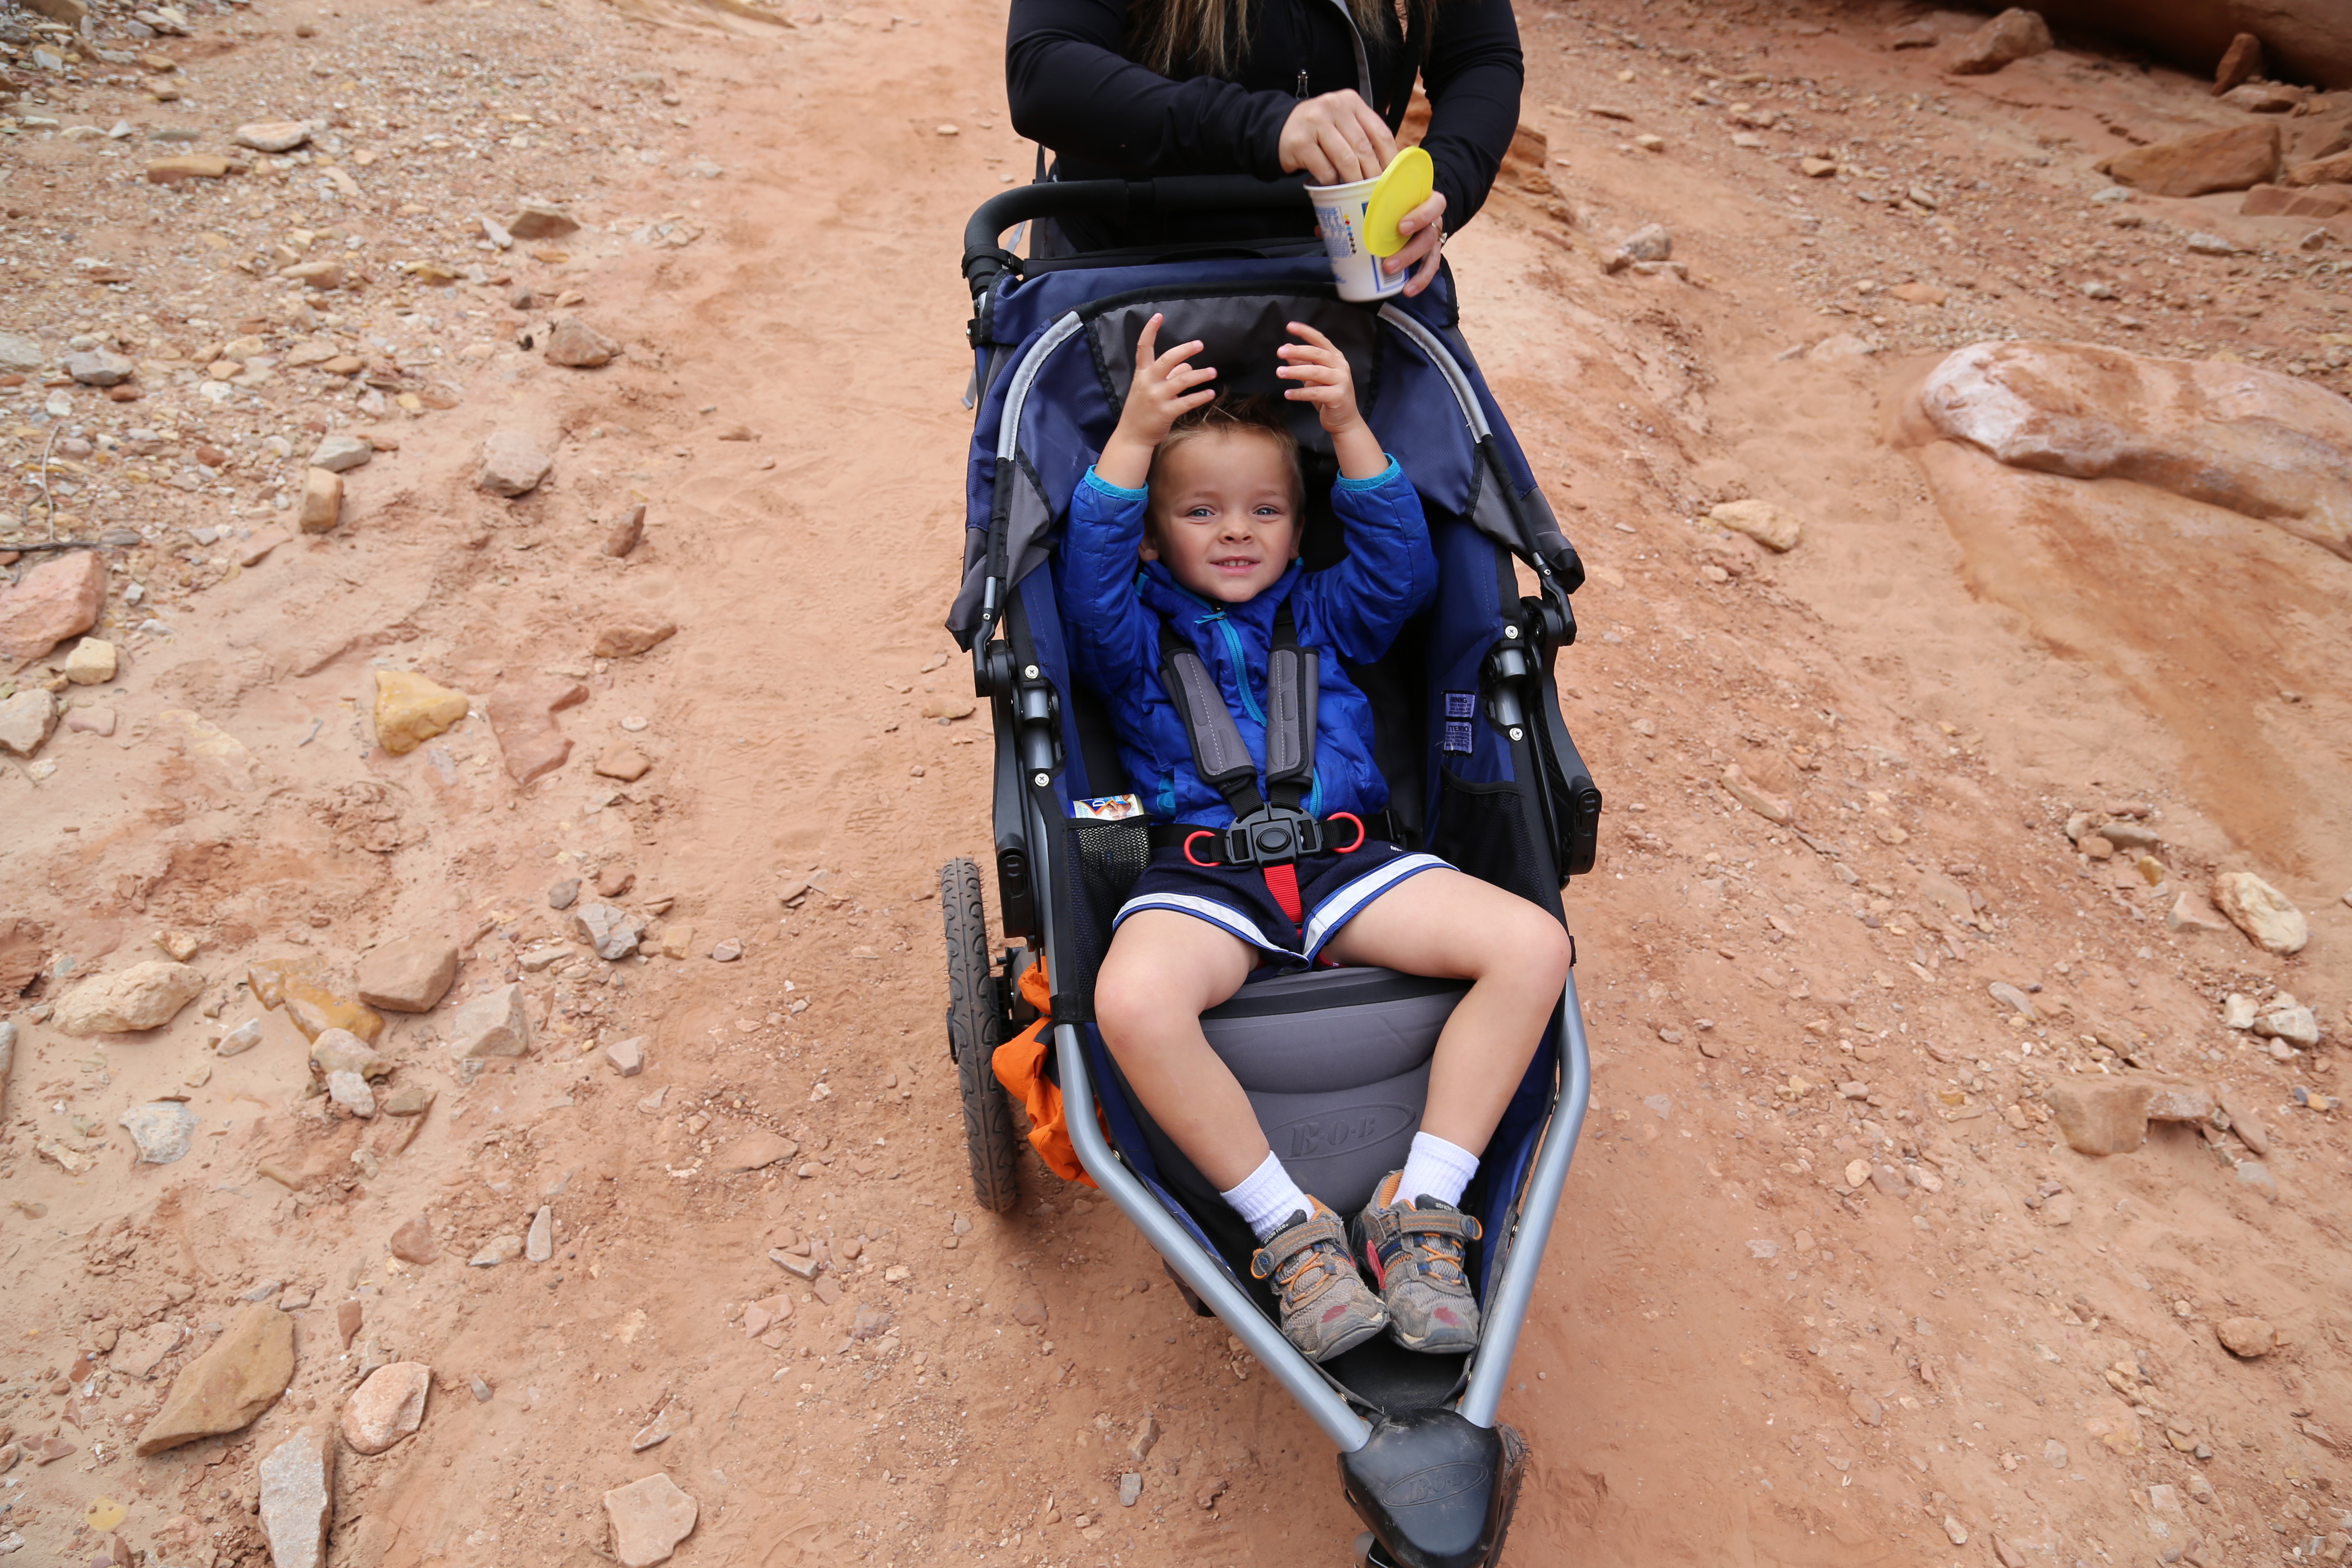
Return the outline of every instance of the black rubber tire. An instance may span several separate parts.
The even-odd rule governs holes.
[[[950,1052],[956,1066],[975,1197],[980,1207],[1000,1213],[1012,1210],[1018,1202],[1018,1146],[1008,1097],[992,1069],[992,1054],[1003,1039],[1003,1021],[996,1002],[980,868],[971,858],[960,857],[942,867],[940,887],[945,932],[949,996],[946,1016]]]

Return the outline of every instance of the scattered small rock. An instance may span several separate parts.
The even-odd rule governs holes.
[[[255,1017],[231,1030],[222,1037],[217,1047],[217,1054],[224,1058],[236,1056],[259,1045],[263,1037],[262,1019]]]
[[[1125,1472],[1120,1478],[1118,1494],[1119,1505],[1125,1508],[1133,1508],[1139,1499],[1143,1489],[1143,1477],[1138,1472]]]
[[[2230,1129],[2256,1156],[2266,1156],[2271,1151],[2271,1142],[2251,1096],[2243,1090],[2224,1087],[2217,1097],[2221,1113],[2228,1120]]]
[[[457,1011],[449,1019],[448,1035],[452,1054],[460,1059],[523,1056],[529,1051],[533,1036],[523,987],[516,983],[471,1000]]]
[[[1993,982],[1988,987],[1990,994],[2011,1013],[2024,1016],[2029,1022],[2036,1021],[2039,1016],[2029,996],[2018,987],[2007,982]]]
[[[552,1255],[552,1206],[542,1205],[536,1213],[526,1237],[525,1256],[527,1260],[534,1263],[550,1261]]]
[[[26,568],[18,583],[0,589],[0,661],[16,662],[45,657],[59,642],[92,629],[104,602],[108,574],[105,562],[96,550],[74,550],[58,552]]]
[[[2095,168],[2119,183],[2153,195],[2186,198],[2219,192],[2242,190],[2274,180],[2280,170],[2282,142],[2277,123],[2266,121],[2195,133],[2136,148],[2100,162]]]
[[[375,691],[373,719],[378,743],[394,754],[406,754],[427,740],[441,734],[466,718],[471,705],[467,696],[417,673],[394,670],[374,671]]]
[[[1793,820],[1793,809],[1788,799],[1771,795],[1746,774],[1739,763],[1726,763],[1722,781],[1725,788],[1741,805],[1777,825],[1787,826]]]
[[[791,1159],[799,1152],[799,1145],[791,1140],[767,1131],[758,1131],[747,1134],[730,1145],[716,1157],[715,1165],[720,1172],[738,1173],[759,1169]]]
[[[389,1249],[393,1256],[405,1262],[420,1266],[429,1264],[438,1258],[439,1249],[428,1221],[421,1215],[407,1220],[395,1229],[390,1240]]]
[[[309,1059],[313,1070],[323,1077],[339,1072],[352,1072],[364,1079],[380,1079],[391,1073],[392,1062],[373,1049],[371,1044],[352,1032],[338,1027],[322,1028],[311,1042]]]
[[[2286,955],[2300,952],[2308,942],[2310,933],[2307,919],[2289,900],[2260,877],[2247,870],[2218,874],[2213,882],[2212,900],[2216,907],[2257,945],[2274,954]]]
[[[2052,1110],[2069,1146],[2080,1153],[2102,1156],[2130,1152],[2143,1144],[2156,1086],[2143,1077],[2082,1076],[2055,1080],[2044,1092],[2044,1100]]]
[[[159,1410],[137,1439],[136,1452],[143,1458],[202,1438],[235,1431],[246,1426],[278,1398],[291,1380],[295,1365],[293,1319],[270,1306],[248,1306],[213,1345],[183,1368]]]
[[[603,552],[609,557],[626,557],[642,541],[646,507],[641,503],[632,506],[614,521],[608,531]]]
[[[70,992],[58,1003],[51,1022],[60,1032],[77,1037],[151,1029],[166,1024],[204,990],[201,973],[184,964],[151,960],[113,973],[94,977]]]
[[[332,435],[324,438],[308,459],[311,468],[341,474],[367,464],[376,451],[373,442],[364,437],[346,435]]]
[[[132,1106],[118,1120],[133,1139],[139,1163],[163,1164],[175,1162],[188,1154],[198,1119],[185,1104],[178,1101],[159,1101]]]
[[[551,887],[547,900],[550,908],[559,910],[570,909],[577,900],[582,888],[580,879],[561,879]]]
[[[497,1267],[521,1256],[525,1246],[525,1237],[510,1234],[492,1238],[467,1261],[471,1267]]]
[[[238,127],[231,135],[235,144],[268,153],[281,153],[290,152],[301,146],[311,136],[311,126],[306,121],[270,121],[248,123]]]
[[[744,951],[743,943],[738,939],[730,938],[720,942],[711,949],[709,955],[712,960],[721,963],[732,963],[740,959]]]
[[[573,916],[573,928],[582,940],[588,942],[598,956],[614,962],[626,958],[635,951],[642,933],[640,923],[624,910],[613,905],[595,901],[580,907]]]
[[[45,689],[36,687],[0,700],[0,749],[18,756],[32,757],[47,740],[57,725],[58,709],[54,697]]]
[[[619,345],[576,319],[566,317],[555,324],[547,340],[545,356],[551,363],[574,368],[594,368],[609,363],[619,352]]]
[[[371,1456],[383,1453],[420,1429],[429,1398],[433,1373],[427,1364],[401,1361],[377,1368],[348,1397],[340,1422],[345,1441],[358,1453]]]
[[[484,442],[481,465],[475,479],[478,489],[501,497],[513,498],[529,493],[542,482],[552,467],[552,457],[528,433],[509,430],[495,433]]]
[[[333,1514],[332,1496],[335,1452],[330,1433],[323,1427],[303,1427],[270,1451],[257,1465],[258,1510],[273,1568],[324,1568],[327,1559],[327,1542]]]
[[[299,530],[304,533],[318,534],[332,531],[340,521],[344,486],[342,475],[322,468],[311,468],[307,469],[298,519]]]
[[[652,761],[635,746],[623,742],[605,749],[593,765],[593,772],[598,775],[625,782],[634,782],[643,777],[653,766]]]
[[[2271,1324],[2258,1317],[2242,1316],[2222,1320],[2215,1325],[2216,1335],[2221,1343],[2234,1355],[2248,1359],[2259,1358],[2275,1348],[2275,1333]]]
[[[1961,42],[1948,68],[1954,75],[1992,74],[2015,62],[2052,49],[2055,45],[2045,20],[2037,12],[2013,7],[1991,18]]]
[[[1792,513],[1761,500],[1742,500],[1722,503],[1709,509],[1708,518],[1721,526],[1749,536],[1777,552],[1787,552],[1801,541],[1803,521]]]
[[[2217,66],[2212,95],[2220,97],[2262,74],[2263,68],[2263,52],[2260,37],[2249,33],[2239,33],[2232,39]]]
[[[119,668],[119,655],[114,644],[99,638],[85,637],[79,641],[65,661],[61,669],[69,683],[77,685],[103,684],[115,679]]]
[[[1638,230],[1622,240],[1605,264],[1605,270],[1613,274],[1638,263],[1662,263],[1671,258],[1674,242],[1670,231],[1663,225],[1652,224]]]
[[[135,362],[122,355],[102,348],[66,355],[62,363],[65,371],[76,383],[101,387],[110,387],[130,380],[136,371]]]
[[[516,239],[522,240],[561,237],[577,231],[581,226],[578,220],[562,206],[541,202],[523,202],[514,216],[504,222],[503,228]]]
[[[560,767],[569,758],[571,743],[555,721],[555,713],[586,700],[587,687],[576,680],[540,679],[493,689],[482,704],[498,740],[509,776],[520,785],[527,785]]]
[[[656,1473],[603,1495],[612,1533],[613,1555],[624,1568],[648,1568],[669,1558],[677,1545],[693,1529],[699,1512],[695,1500],[677,1487],[666,1474]]]
[[[328,1073],[326,1079],[328,1093],[331,1102],[362,1120],[373,1119],[376,1113],[375,1098],[366,1080],[360,1073],[345,1069]]]
[[[436,1098],[436,1090],[425,1085],[413,1081],[404,1083],[377,1097],[379,1109],[385,1115],[398,1117],[420,1116],[429,1110]]]
[[[641,655],[674,637],[677,629],[674,622],[644,625],[620,624],[605,627],[597,634],[592,650],[594,657],[607,658]]]
[[[604,1060],[623,1078],[639,1076],[645,1065],[647,1037],[636,1037],[607,1044],[604,1048]]]
[[[362,954],[358,969],[356,992],[361,1001],[377,1008],[410,1014],[428,1012],[441,1001],[454,983],[461,957],[456,944],[440,936],[420,935],[391,942]]]

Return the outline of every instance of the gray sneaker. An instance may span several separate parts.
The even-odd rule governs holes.
[[[1356,1347],[1390,1325],[1389,1313],[1352,1264],[1344,1224],[1335,1212],[1316,1199],[1312,1214],[1295,1212],[1284,1228],[1267,1241],[1252,1256],[1253,1276],[1271,1280],[1279,1296],[1281,1329],[1287,1340],[1309,1359],[1319,1363]]]
[[[1433,1353],[1464,1353],[1477,1347],[1480,1315],[1464,1268],[1466,1243],[1481,1237],[1479,1222],[1448,1204],[1423,1194],[1411,1205],[1399,1201],[1397,1190],[1402,1172],[1387,1175],[1353,1226],[1353,1247],[1379,1284],[1393,1339],[1408,1349]]]

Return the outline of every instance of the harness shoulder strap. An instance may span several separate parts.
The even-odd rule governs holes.
[[[1264,808],[1265,801],[1258,789],[1256,768],[1214,678],[1200,658],[1163,619],[1160,628],[1162,683],[1185,728],[1195,765],[1202,779],[1218,791],[1238,819],[1250,816]]]
[[[1311,785],[1315,756],[1318,685],[1318,654],[1298,647],[1291,604],[1287,598],[1279,608],[1275,624],[1267,685],[1266,763],[1267,794],[1278,804],[1297,807]]]
[[[1206,665],[1164,619],[1160,626],[1162,683],[1183,722],[1199,775],[1221,795],[1238,819],[1250,816],[1272,803],[1297,810],[1312,783],[1318,703],[1318,654],[1298,646],[1291,605],[1286,598],[1277,611],[1268,668],[1265,791],[1260,794],[1257,771],[1221,690]]]

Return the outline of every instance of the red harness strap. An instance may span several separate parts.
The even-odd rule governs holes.
[[[1303,906],[1294,864],[1286,863],[1264,867],[1261,871],[1270,891],[1288,920],[1296,926],[1300,922],[1303,913]]]

